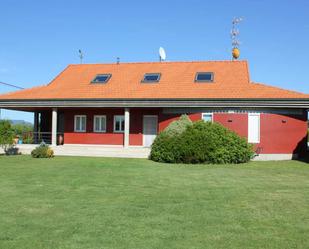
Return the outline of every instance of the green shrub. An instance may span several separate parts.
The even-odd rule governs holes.
[[[156,138],[153,144],[152,143],[150,158],[151,159],[155,161],[160,162],[174,163],[179,161],[179,157],[180,157],[179,153],[177,153],[178,141],[179,136],[178,135],[174,136],[170,136],[166,131],[162,131]]]
[[[34,140],[33,139],[33,133],[31,132],[26,132],[28,133],[24,133],[22,136],[22,138],[23,144],[32,144]]]
[[[165,131],[168,135],[172,136],[180,134],[185,131],[188,126],[192,126],[193,123],[187,115],[182,115],[178,120],[171,122],[165,130]]]
[[[165,131],[159,134],[153,143],[150,155],[150,159],[160,162],[177,163],[211,163],[215,164],[234,163],[242,163],[247,162],[254,156],[252,145],[247,143],[246,139],[239,137],[235,132],[231,131],[219,124],[208,122],[199,121],[188,127],[180,134],[171,136]]]
[[[5,120],[0,120],[0,146],[2,147],[5,152],[5,153],[13,147],[13,144],[14,132],[9,121]]]
[[[24,144],[32,144],[33,142],[33,126],[32,124],[24,123],[19,123],[17,124],[12,124],[11,126],[14,132],[16,138],[17,138],[21,139]]]
[[[16,124],[12,124],[12,128],[14,131],[15,136],[18,136],[23,137],[25,133],[29,134],[30,133],[33,131],[33,126],[32,124],[24,123],[20,123]]]
[[[49,158],[54,157],[54,153],[52,149],[47,145],[44,143],[42,143],[38,146],[33,150],[32,149],[31,156],[34,158]]]

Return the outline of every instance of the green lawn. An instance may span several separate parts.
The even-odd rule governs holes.
[[[119,249],[172,249],[263,248],[309,248],[309,164],[295,161],[275,162],[254,162],[242,165],[199,166],[185,165],[169,165],[156,163],[141,159],[119,159],[97,158],[59,157],[52,159],[33,159],[28,156],[15,156],[10,157],[0,156],[0,248],[55,249],[77,248],[84,249]]]

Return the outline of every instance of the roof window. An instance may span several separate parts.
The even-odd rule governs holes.
[[[112,75],[110,74],[99,74],[90,82],[93,83],[107,83],[109,79],[110,79]]]
[[[196,72],[195,81],[196,82],[213,82],[214,78],[214,74],[211,72],[198,72],[197,74]]]
[[[159,82],[161,75],[160,73],[146,73],[144,76],[143,80],[141,81],[144,83],[146,83]]]

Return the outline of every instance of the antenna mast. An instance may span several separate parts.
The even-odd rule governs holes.
[[[232,21],[231,39],[232,41],[232,60],[236,60],[238,59],[240,55],[240,51],[239,48],[240,42],[238,38],[240,33],[238,27],[239,23],[244,19],[240,17],[238,18],[234,18]]]
[[[80,64],[84,63],[83,62],[84,55],[83,54],[80,48],[79,50],[78,53],[79,51]]]

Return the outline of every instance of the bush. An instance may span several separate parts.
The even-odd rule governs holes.
[[[174,163],[179,161],[180,156],[177,149],[178,145],[179,135],[175,136],[170,136],[166,131],[162,131],[156,138],[151,148],[150,159],[155,161],[160,162]]]
[[[185,131],[188,126],[192,126],[193,123],[187,115],[182,115],[179,119],[179,120],[174,121],[169,124],[169,125],[165,130],[165,131],[168,135],[172,136],[180,134]]]
[[[30,134],[29,133],[33,132],[33,126],[32,124],[24,123],[19,123],[15,124],[12,124],[12,128],[14,131],[15,136],[19,136],[21,137],[26,133]]]
[[[0,145],[4,150],[6,154],[13,146],[14,131],[13,130],[9,121],[5,120],[1,120],[0,123]]]
[[[247,143],[246,139],[239,137],[235,132],[231,131],[219,124],[209,122],[199,121],[190,126],[187,126],[184,132],[175,136],[171,136],[165,131],[164,131],[158,135],[153,144],[149,159],[160,162],[179,163],[211,163],[215,164],[234,163],[241,163],[248,162],[253,156],[253,146]]]
[[[34,142],[33,138],[33,134],[29,132],[30,133],[24,133],[22,137],[23,144],[32,144]]]
[[[24,123],[16,123],[18,124],[13,124],[11,125],[15,135],[15,137],[21,139],[24,144],[32,144],[33,142],[33,126],[32,124]]]
[[[42,143],[38,146],[33,150],[32,149],[31,156],[34,158],[50,158],[54,157],[54,153],[52,149],[47,145],[44,143]]]

